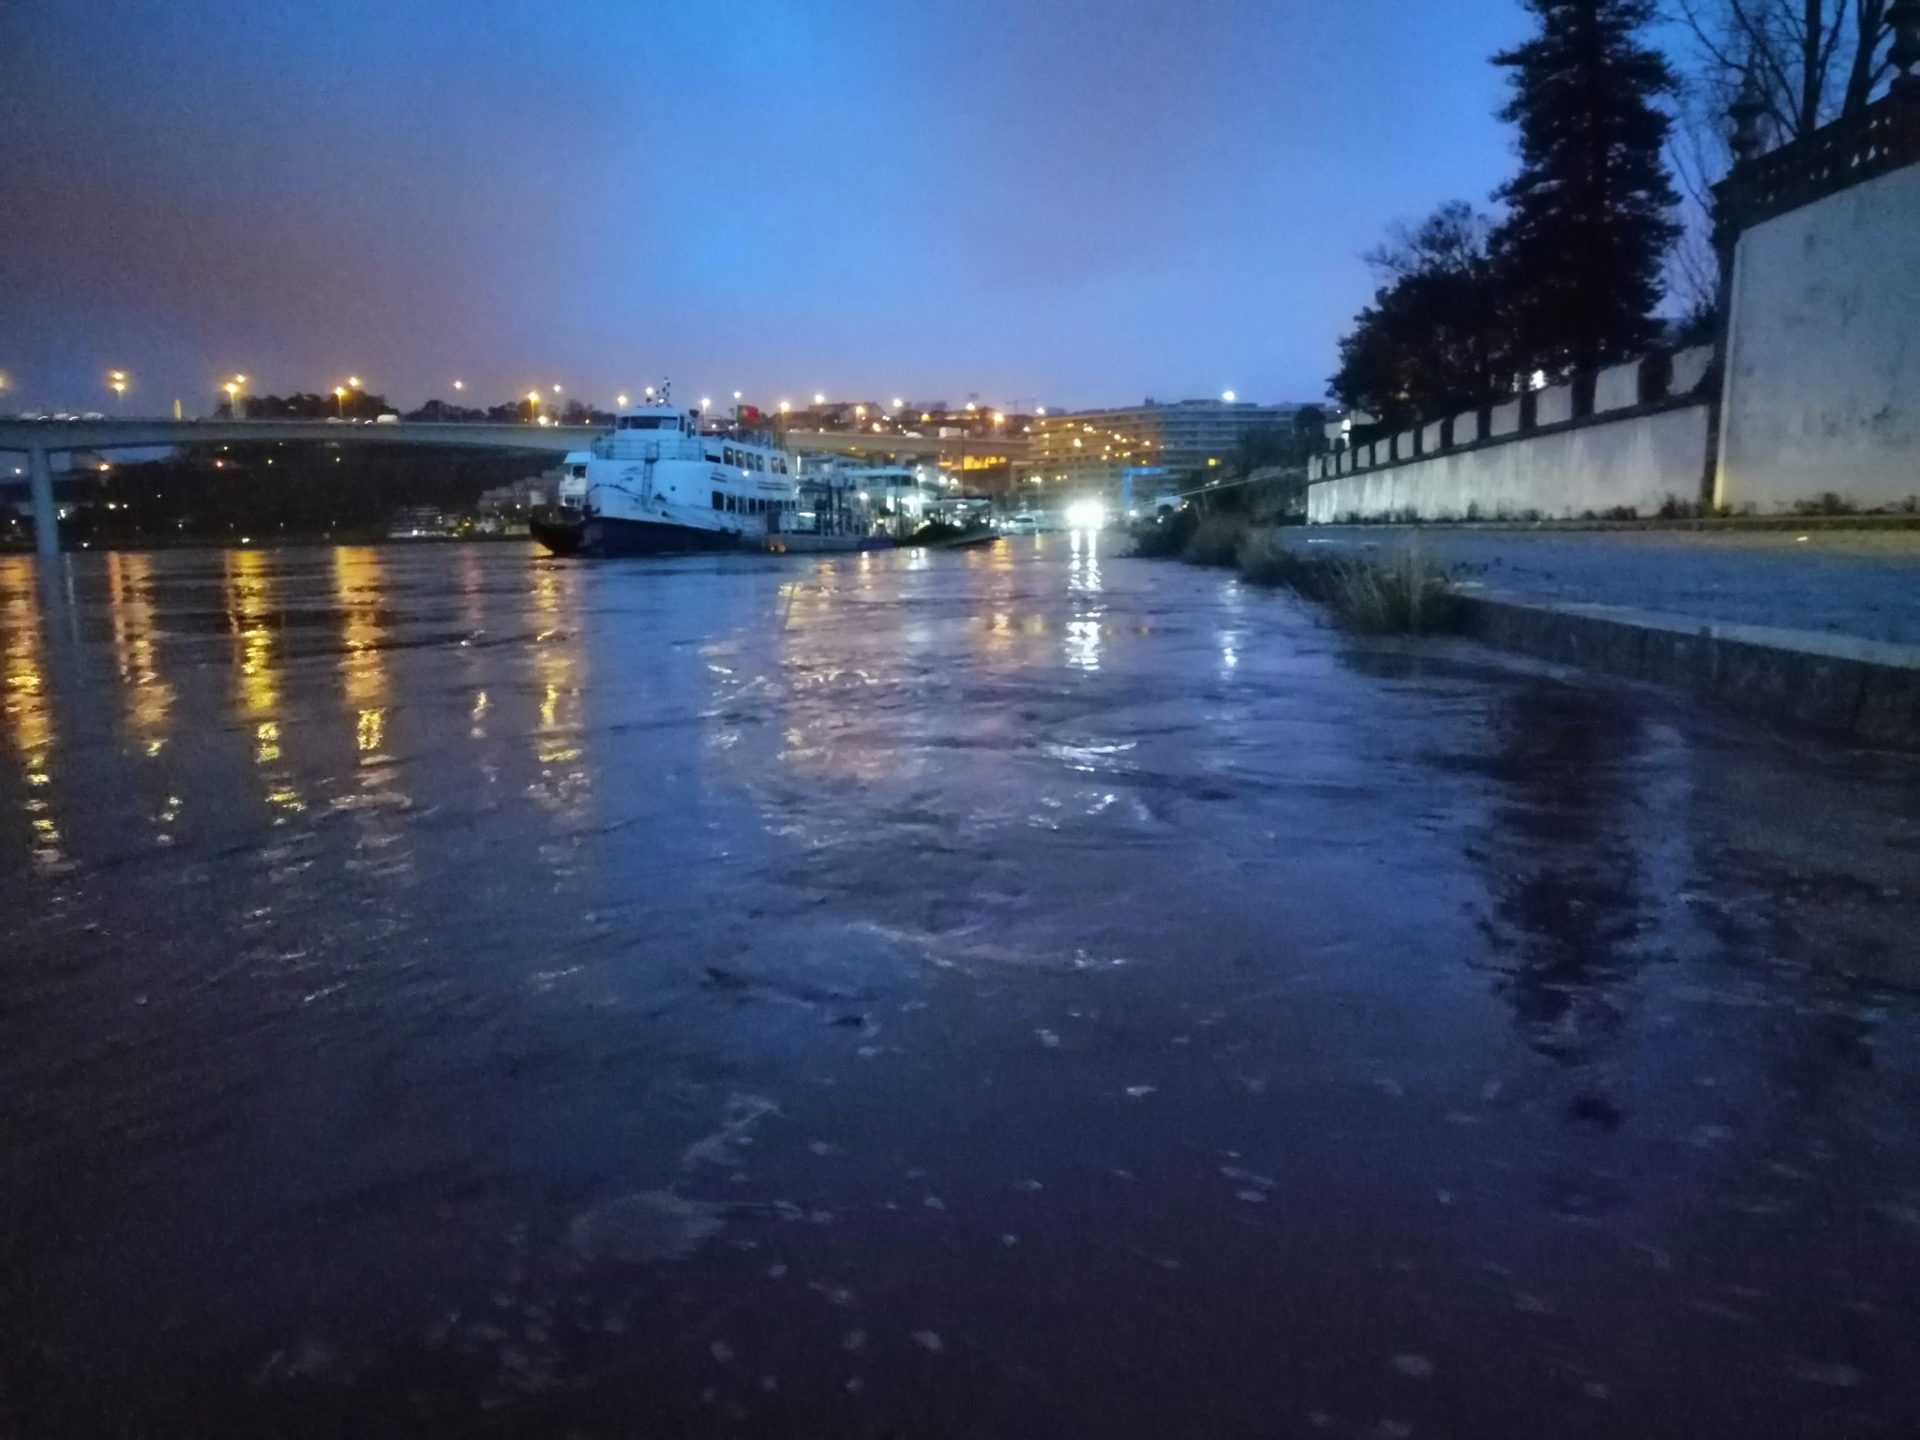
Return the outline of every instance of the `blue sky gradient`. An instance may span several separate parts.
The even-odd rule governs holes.
[[[324,388],[350,373],[410,405],[466,380],[468,397],[495,400],[552,382],[600,402],[670,373],[684,396],[740,390],[762,401],[828,394],[1074,406],[1220,392],[1267,400],[1320,398],[1338,336],[1372,289],[1360,256],[1387,226],[1456,196],[1483,202],[1513,163],[1490,53],[1526,33],[1517,0],[1203,0],[1174,3],[495,3],[272,4],[19,0],[0,6],[9,81],[0,99],[0,363],[20,404],[105,406],[104,370],[131,370],[130,413],[207,409],[223,376],[244,370],[258,389]]]

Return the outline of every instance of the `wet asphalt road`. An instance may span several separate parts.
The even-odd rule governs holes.
[[[1051,535],[965,553],[559,564],[516,546],[85,556],[46,590],[23,559],[0,560],[0,1092],[0,1434],[11,1436],[1170,1436],[1723,1437],[1913,1435],[1920,1421],[1920,765],[1723,720],[1663,694],[1534,670],[1461,645],[1348,641],[1295,599]]]

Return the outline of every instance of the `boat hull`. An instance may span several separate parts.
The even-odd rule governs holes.
[[[740,550],[748,546],[747,538],[733,533],[653,521],[600,516],[574,519],[537,517],[530,526],[533,537],[555,555],[596,557],[658,555]]]

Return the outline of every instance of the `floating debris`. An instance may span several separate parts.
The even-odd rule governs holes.
[[[1150,1084],[1139,1084],[1127,1087],[1125,1093],[1132,1098],[1141,1098],[1156,1092],[1157,1087]]]
[[[1830,1387],[1851,1389],[1860,1387],[1866,1381],[1863,1373],[1854,1367],[1845,1364],[1820,1362],[1804,1359],[1796,1359],[1789,1364],[1786,1373],[1793,1378],[1808,1383]]]
[[[622,1197],[578,1215],[571,1223],[568,1238],[581,1260],[638,1263],[679,1259],[692,1254],[724,1228],[723,1207],[682,1198],[668,1191],[649,1190]]]

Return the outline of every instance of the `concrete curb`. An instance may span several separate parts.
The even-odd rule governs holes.
[[[1462,632],[1479,640],[1557,662],[1593,668],[1612,675],[1683,687],[1739,708],[1838,732],[1873,744],[1920,750],[1920,648],[1809,632],[1711,622],[1669,614],[1593,604],[1546,604],[1487,593],[1460,595]]]

